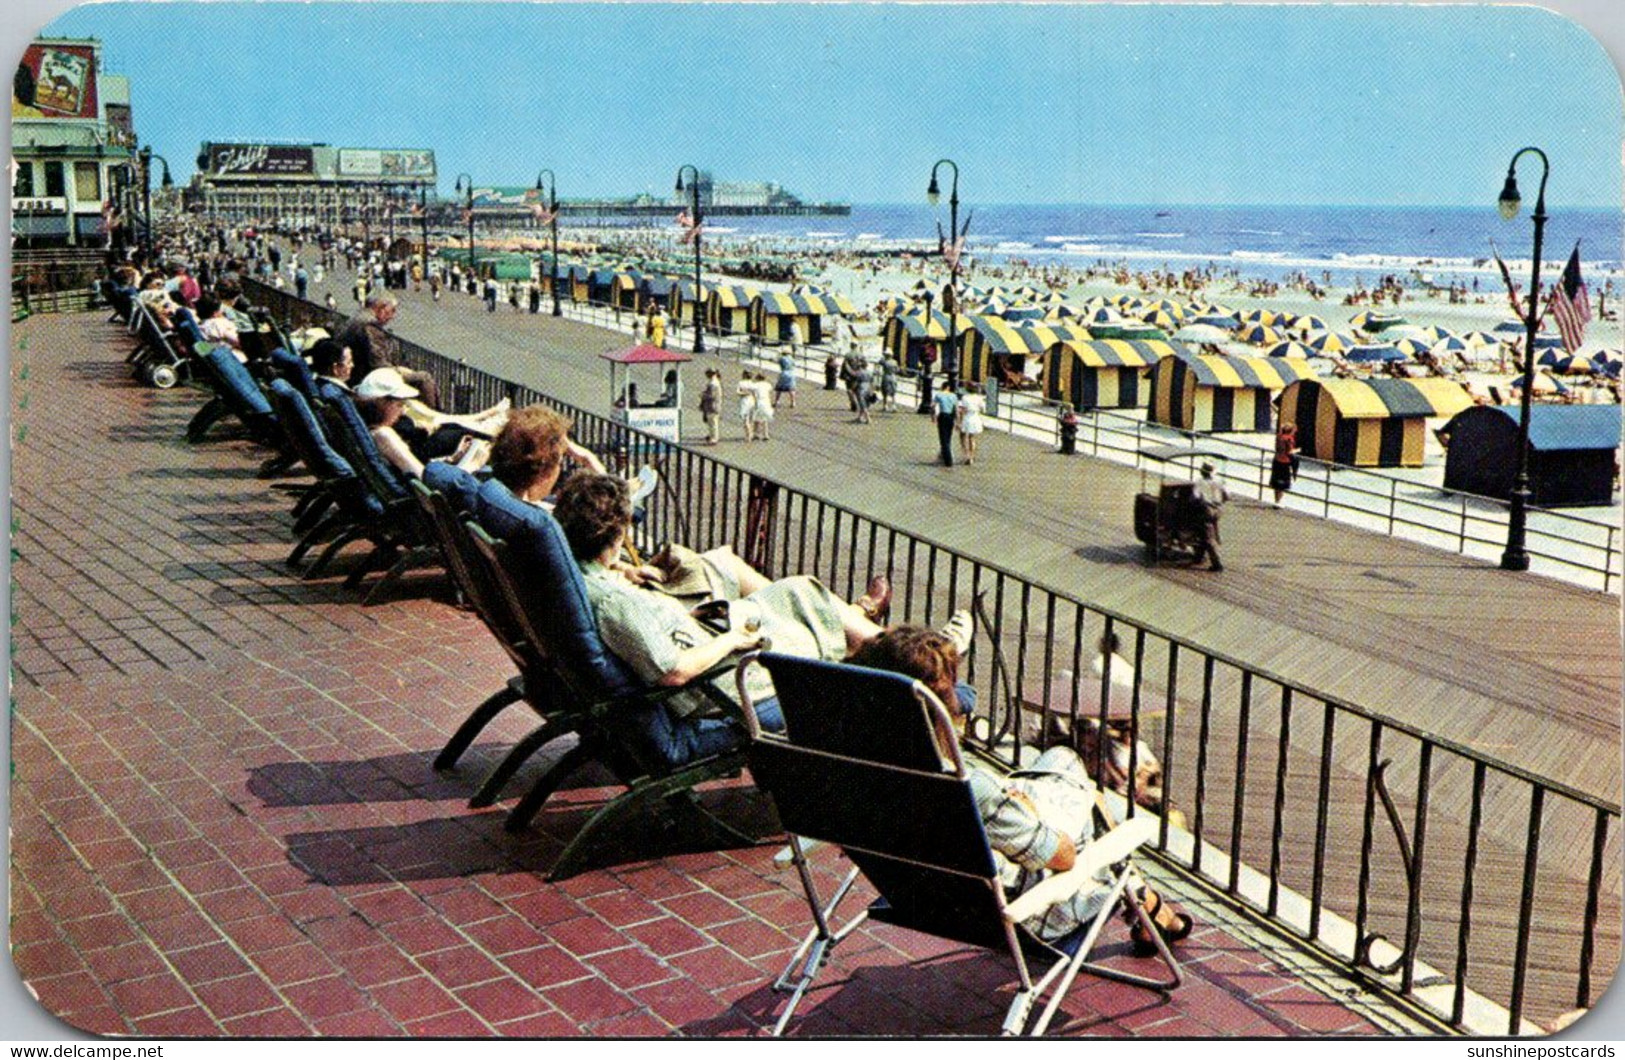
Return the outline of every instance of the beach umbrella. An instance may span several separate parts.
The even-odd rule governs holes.
[[[1354,344],[1353,340],[1345,334],[1331,331],[1324,331],[1306,338],[1306,343],[1311,349],[1322,355],[1331,355],[1342,353]]]
[[[1436,358],[1450,357],[1458,354],[1465,355],[1473,348],[1466,341],[1459,337],[1447,334],[1433,342],[1429,349]]]
[[[1486,347],[1497,346],[1502,341],[1499,336],[1483,331],[1469,331],[1459,337],[1471,347]]]
[[[1003,316],[1010,308],[1009,303],[993,296],[976,311],[983,315]]]
[[[1243,342],[1257,345],[1268,346],[1282,341],[1282,336],[1273,328],[1263,324],[1254,323],[1242,328],[1237,337]]]
[[[1146,311],[1155,310],[1160,310],[1182,320],[1187,312],[1186,307],[1175,301],[1165,298],[1150,302],[1145,307]]]
[[[1183,342],[1197,344],[1211,343],[1216,344],[1226,342],[1232,338],[1231,332],[1227,329],[1204,323],[1192,323],[1182,327],[1172,335],[1173,339]]]
[[[1491,330],[1493,334],[1500,336],[1502,341],[1520,338],[1527,334],[1527,325],[1525,321],[1519,320],[1503,320],[1495,325]]]
[[[1045,321],[1058,321],[1076,318],[1082,315],[1080,311],[1066,304],[1055,304],[1044,314]]]
[[[1429,326],[1421,329],[1425,337],[1431,342],[1436,343],[1455,337],[1453,332],[1439,326]]]
[[[1049,306],[1062,306],[1066,304],[1067,300],[1066,296],[1060,291],[1051,291],[1038,300],[1039,304]]]
[[[1402,324],[1383,329],[1383,338],[1392,340],[1401,339],[1419,339],[1429,342],[1435,341],[1428,330],[1415,324]]]
[[[1096,309],[1085,317],[1086,324],[1116,324],[1121,323],[1122,317],[1118,312],[1103,306]]]
[[[1204,324],[1233,331],[1237,328],[1239,323],[1233,315],[1210,312],[1204,312],[1194,318],[1193,323]]]
[[[1531,394],[1559,394],[1566,393],[1568,388],[1559,381],[1545,372],[1536,372],[1534,378]],[[1522,391],[1527,377],[1521,373],[1509,380],[1509,385],[1512,389]]]
[[[1625,366],[1625,356],[1619,350],[1602,350],[1593,354],[1589,361],[1594,371],[1615,378],[1620,376],[1622,366]]]
[[[1256,308],[1243,313],[1240,319],[1243,324],[1268,326],[1274,324],[1276,320],[1276,315],[1272,310],[1261,308]]]
[[[1299,327],[1298,318],[1295,314],[1281,311],[1275,311],[1275,320],[1273,324],[1277,329],[1282,330],[1296,329]]]
[[[1271,346],[1265,351],[1267,356],[1274,357],[1308,358],[1316,355],[1316,351],[1298,342],[1292,341],[1283,341]]]
[[[1408,360],[1407,356],[1392,344],[1367,344],[1350,346],[1342,355],[1347,361],[1355,363],[1378,363]]]
[[[1213,302],[1207,302],[1193,305],[1192,310],[1202,315],[1210,315],[1225,316],[1239,319],[1236,311],[1229,307]]]
[[[1316,316],[1306,314],[1295,318],[1293,327],[1304,333],[1318,332],[1327,330],[1328,325],[1323,319]]]
[[[1396,315],[1383,313],[1375,310],[1368,310],[1360,313],[1351,318],[1350,323],[1356,329],[1374,333],[1383,331],[1389,328],[1408,323],[1406,319]]]
[[[1040,291],[1030,285],[1026,285],[1017,290],[1016,295],[1020,299],[1028,301],[1036,301],[1043,295]]]
[[[1433,344],[1424,339],[1411,337],[1399,338],[1393,345],[1409,358],[1414,359],[1425,353],[1430,353]]]
[[[1140,319],[1146,323],[1165,330],[1171,331],[1178,327],[1180,322],[1176,316],[1160,308],[1153,308],[1141,313]]]
[[[1113,304],[1111,300],[1103,296],[1097,295],[1091,297],[1084,302],[1084,308],[1091,311],[1107,307]]]
[[[911,307],[912,301],[908,297],[901,295],[889,295],[880,299],[876,307],[880,315],[885,316],[895,315]]]

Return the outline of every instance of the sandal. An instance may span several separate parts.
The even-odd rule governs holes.
[[[1174,908],[1171,902],[1165,902],[1160,895],[1148,888],[1141,903],[1146,914],[1156,926],[1165,943],[1171,944],[1187,938],[1194,928],[1194,920],[1190,915]],[[1155,942],[1146,930],[1142,921],[1130,910],[1125,909],[1125,915],[1130,919],[1132,952],[1135,957],[1151,957],[1159,953]]]

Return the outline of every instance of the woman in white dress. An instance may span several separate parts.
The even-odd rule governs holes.
[[[983,420],[985,409],[985,397],[974,391],[967,393],[961,387],[957,413],[957,428],[962,459],[965,464],[973,466],[976,453],[978,439],[985,427]]]
[[[764,441],[769,441],[769,425],[774,416],[772,404],[773,385],[764,373],[759,372],[754,374],[752,386],[756,402],[755,424],[756,428],[756,437]]]
[[[746,441],[754,441],[756,436],[757,410],[758,396],[753,384],[753,373],[744,372],[735,390],[739,399],[739,413],[743,426]]]

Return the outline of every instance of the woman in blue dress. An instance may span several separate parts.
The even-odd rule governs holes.
[[[795,409],[795,387],[796,381],[794,360],[789,352],[782,352],[778,359],[778,375],[774,387],[772,402],[773,409],[778,407],[781,397],[788,396],[788,408]]]

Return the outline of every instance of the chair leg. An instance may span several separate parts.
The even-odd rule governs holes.
[[[644,806],[650,797],[651,788],[631,788],[597,810],[570,841],[547,876],[550,882],[556,882],[573,874],[579,869],[583,854],[589,849],[595,836]],[[505,825],[509,831],[519,831],[525,827],[540,804],[530,809],[529,815],[521,817],[520,812],[531,798],[533,791],[514,810]]]
[[[401,556],[379,581],[375,582],[363,600],[363,606],[369,606],[373,604],[379,592],[386,586],[398,581],[407,571],[425,566],[432,560],[440,560],[439,547],[427,546],[413,546],[405,551]]]
[[[367,575],[393,562],[399,552],[394,545],[375,543],[375,547],[352,570],[346,577],[343,584],[346,589],[351,590],[357,589]]]
[[[754,846],[760,842],[759,838],[749,835],[730,825],[699,803],[696,793],[691,789],[668,798],[667,805],[679,810],[679,817],[686,816],[709,832],[713,838],[725,845]]]
[[[510,812],[504,827],[511,832],[518,832],[527,827],[537,813],[565,779],[581,766],[597,757],[600,749],[595,745],[583,738],[538,776],[531,787]],[[550,728],[551,738],[557,738],[576,731],[574,724]],[[519,763],[515,762],[515,771]]]
[[[517,677],[481,703],[459,727],[433,762],[433,768],[437,770],[448,770],[454,767],[461,756],[471,745],[486,725],[504,710],[522,699],[524,688]]]
[[[304,531],[297,544],[285,561],[288,567],[297,567],[307,552],[329,534],[345,526],[346,520],[342,514],[336,513]]]
[[[350,526],[330,542],[303,576],[304,580],[311,580],[321,575],[341,549],[350,543],[366,536],[366,530],[358,526]]]
[[[303,535],[311,527],[320,523],[336,502],[328,491],[321,489],[312,489],[300,495],[291,513],[295,521],[293,529],[295,535]]]
[[[201,442],[209,428],[226,414],[228,408],[219,397],[213,397],[204,404],[189,422],[186,432],[186,439],[189,443],[196,444]]]

